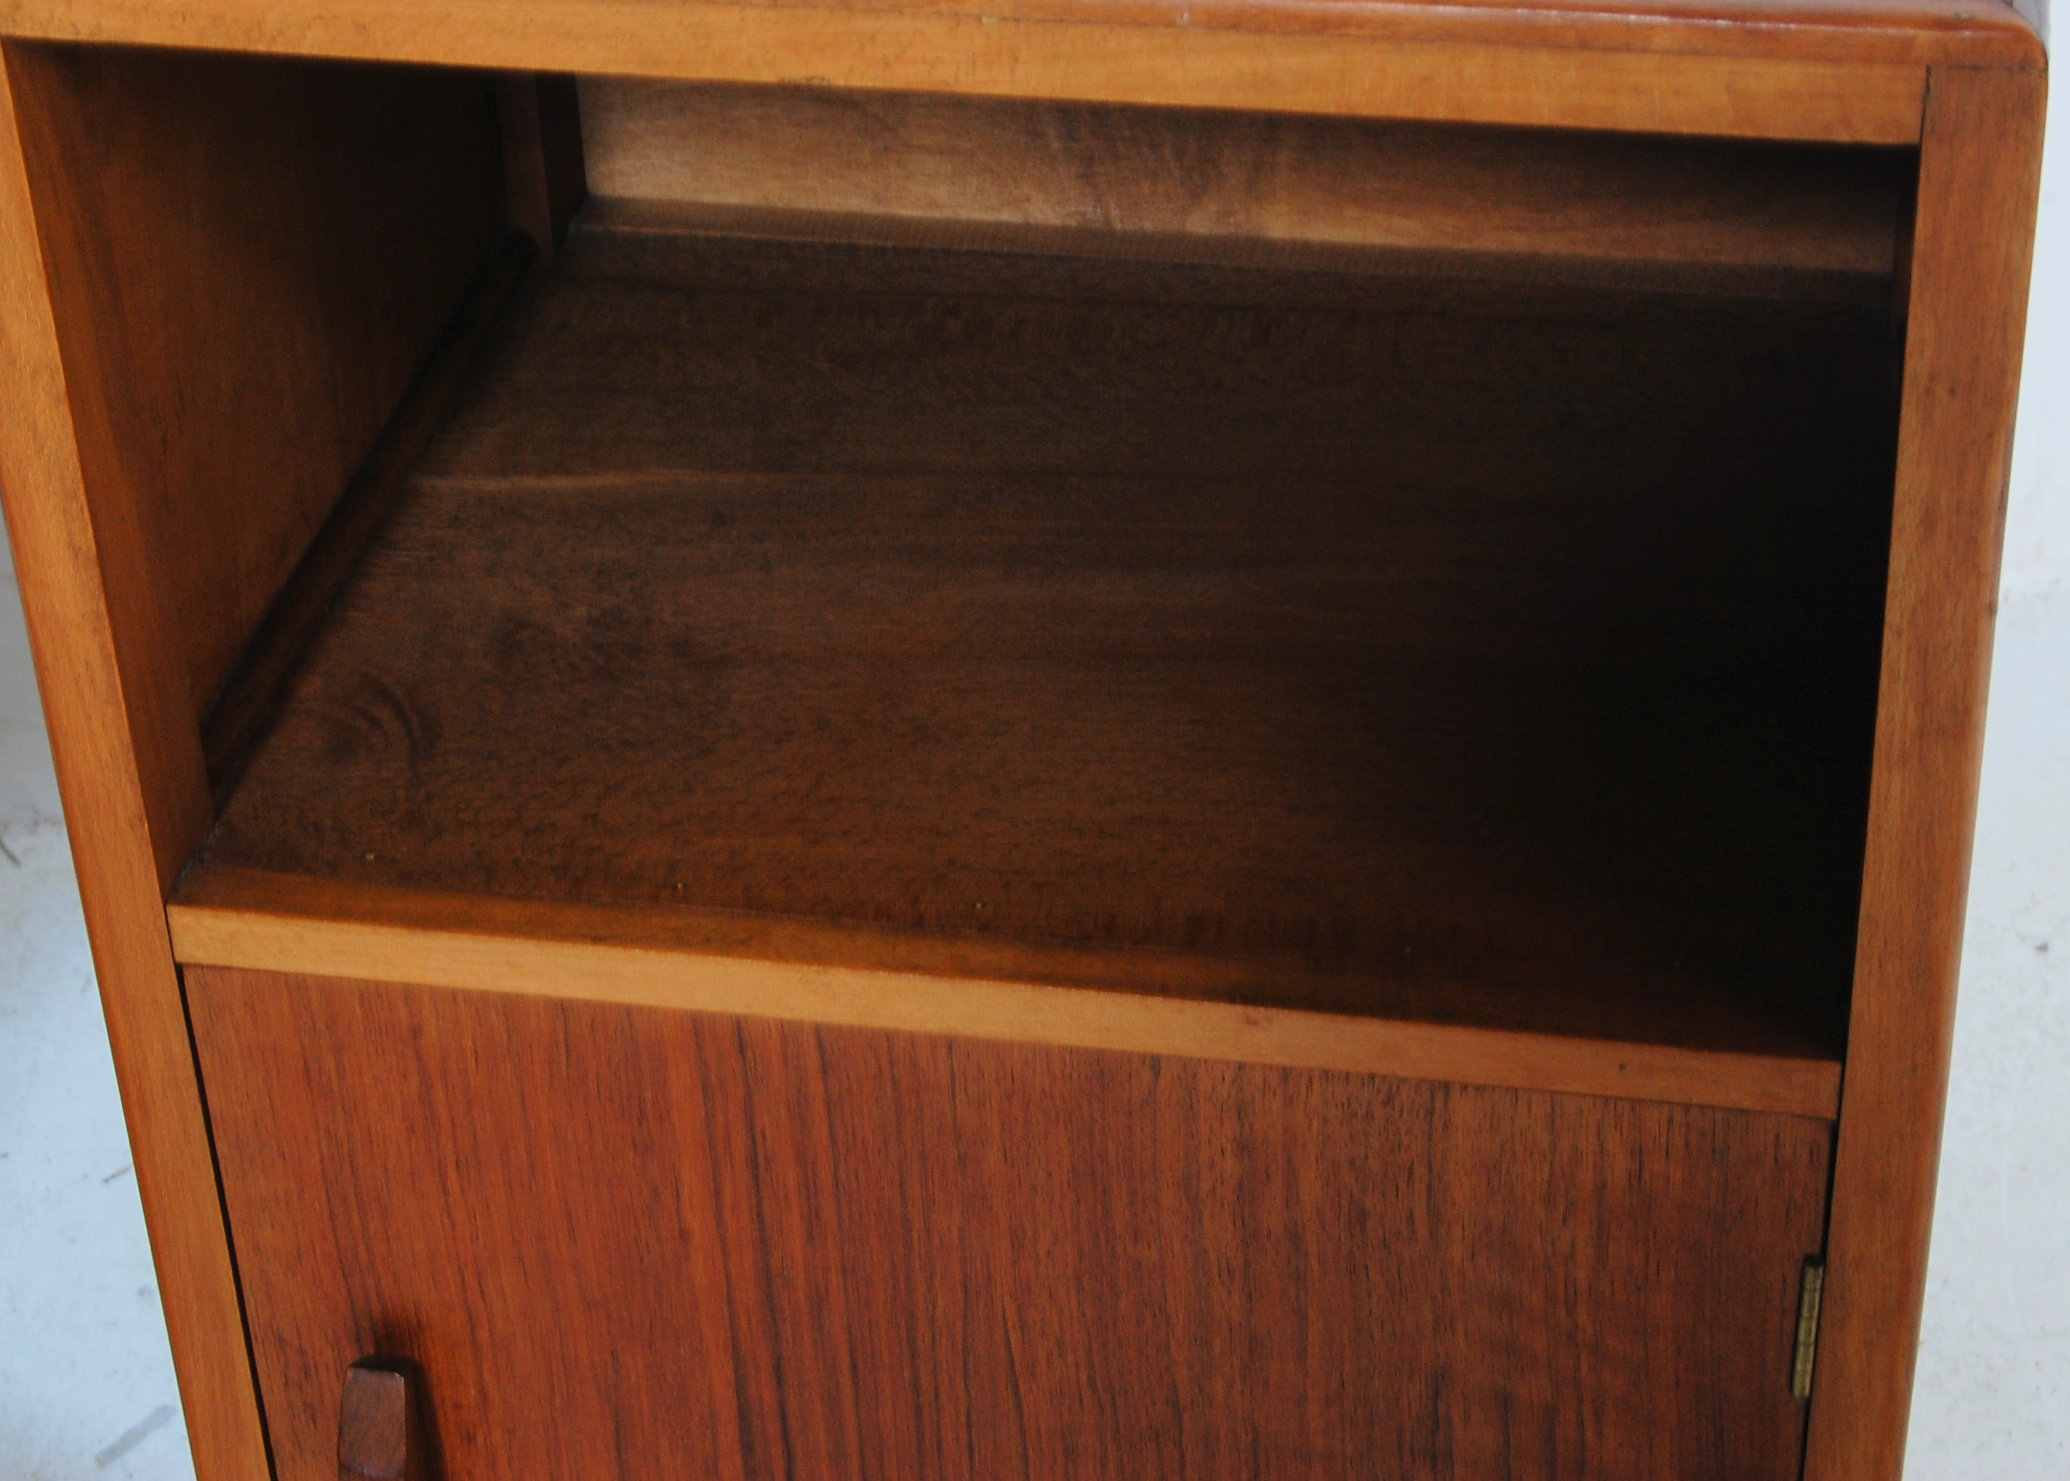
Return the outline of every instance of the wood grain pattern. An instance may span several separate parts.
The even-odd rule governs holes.
[[[305,0],[287,7],[273,0],[0,0],[0,34],[392,60],[516,71],[554,71],[1540,126],[1909,145],[1917,142],[1926,61],[1956,56],[2039,68],[2043,51],[2032,30],[2006,5],[1902,4],[1883,12],[1849,8],[1720,26],[1717,17],[1516,10],[1497,6],[1115,5],[1109,0],[1038,0],[1025,11],[985,4],[856,8],[634,0]]]
[[[1080,251],[1146,251],[1143,238],[1173,237],[1197,252],[1218,241],[1256,257],[1264,248],[1409,259],[1468,253],[1488,271],[1509,260],[1536,271],[1652,279],[1675,286],[1888,299],[1901,206],[1909,194],[1905,156],[1850,150],[1374,123],[1365,121],[596,78],[582,84],[589,178],[601,198],[915,224],[968,243],[987,227],[1034,227]]]
[[[885,12],[994,17],[994,21],[1063,23],[1121,31],[1180,27],[1259,34],[1314,34],[1494,48],[1526,47],[1863,62],[1955,63],[2039,68],[2044,48],[2035,27],[2012,5],[1953,0],[1547,0],[1525,9],[1501,0],[1443,0],[1434,4],[1347,3],[1322,6],[1279,0],[853,0],[847,5],[785,5],[810,12],[852,12],[883,22]],[[433,6],[385,0],[301,0],[263,5],[257,0],[210,0],[202,5],[161,0],[7,0],[0,13],[8,33],[352,55],[479,65],[513,65],[503,58],[530,52],[529,71],[556,65],[578,72],[667,75],[669,63],[691,55],[667,24],[689,7],[650,0],[445,0]],[[557,61],[542,49],[553,42],[563,46]],[[1748,97],[1748,111],[1773,99]],[[680,75],[721,77],[692,68]],[[620,65],[596,65],[606,55]]]
[[[1882,314],[1645,298],[1618,311],[1359,278],[730,243],[583,228],[525,301],[346,596],[208,846],[209,863],[360,884],[549,900],[675,905],[1016,945],[1071,983],[1079,948],[1221,959],[1260,1003],[1788,1056],[1835,1054],[1853,941],[1891,443]],[[1141,956],[1144,991],[1173,981]]]
[[[1425,1476],[1747,1481],[1796,1475],[1803,1412],[1788,1390],[1798,1267],[1819,1238],[1828,1132],[1806,1120],[837,1029],[194,968],[189,984],[281,1481],[331,1476],[339,1371],[357,1353],[382,1345],[423,1364],[450,1475],[588,1475],[1197,1478]]]
[[[1639,1036],[1733,1043],[1749,1026],[1692,1023],[1691,1016],[1622,1017],[1598,1003],[1550,998],[1472,1003],[1477,1025],[1372,1018],[1391,1005],[1363,983],[1303,983],[1244,964],[1168,954],[1076,952],[982,940],[933,938],[663,907],[595,907],[385,889],[205,867],[189,876],[167,914],[181,962],[448,987],[1084,1048],[1109,1049],[1832,1118],[1837,1112],[1841,1068],[1835,1058],[1728,1052],[1641,1041]],[[1260,1005],[1331,998],[1355,1004],[1365,1017]],[[1626,1034],[1622,1041],[1486,1026],[1493,1021]]]
[[[494,115],[487,81],[458,74],[81,48],[11,46],[8,61],[17,96],[35,100],[23,138],[76,414],[86,429],[87,481],[96,506],[139,526],[169,630],[173,676],[184,682],[191,716],[205,708],[390,414],[503,229]]]
[[[513,230],[510,241],[487,263],[355,474],[270,606],[202,719],[202,746],[213,798],[224,802],[279,704],[288,681],[334,601],[387,516],[410,471],[427,446],[501,312],[538,252],[532,240]]]
[[[113,1055],[196,1466],[212,1481],[271,1481],[182,996],[160,907],[162,870],[178,861],[206,825],[208,802],[180,666],[163,649],[138,529],[89,504],[82,440],[93,427],[77,423],[38,241],[9,50],[0,78],[0,384],[0,483]]]
[[[1836,1170],[1831,1245],[1806,1481],[1897,1481],[1902,1464],[1927,1258],[1952,1032],[2032,234],[2037,199],[2044,90],[2039,77],[1954,71],[1935,74],[1921,177],[1887,624],[1849,1060]]]

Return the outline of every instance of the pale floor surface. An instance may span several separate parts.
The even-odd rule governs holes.
[[[1908,1477],[1913,1481],[2061,1481],[2070,1475],[2070,885],[2070,592],[2010,599],[2002,612],[1952,1097]],[[18,599],[0,551],[0,869],[0,1481],[191,1480],[128,1151],[20,627]]]
[[[2070,1476],[2070,589],[2004,601],[2000,613],[1950,1093],[1907,1475],[1913,1481],[2066,1481]]]

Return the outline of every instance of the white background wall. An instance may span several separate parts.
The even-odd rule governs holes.
[[[2070,83],[2059,77],[2050,100],[2043,178],[2010,503],[2002,589],[2007,598],[2070,591]]]

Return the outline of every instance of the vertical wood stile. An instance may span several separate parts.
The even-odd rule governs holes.
[[[210,1481],[265,1481],[269,1468],[182,996],[161,907],[161,886],[196,842],[210,815],[194,717],[179,702],[184,670],[162,647],[136,521],[89,513],[84,472],[92,423],[75,424],[29,189],[17,112],[16,56],[10,47],[0,86],[0,384],[0,475],[82,896],[113,1051],[197,1470]]]
[[[2046,76],[2038,71],[1936,70],[1931,78],[1925,122],[1878,721],[1853,1007],[1836,1162],[1822,1328],[1805,1474],[1808,1481],[1897,1481],[1901,1471],[1923,1295],[1952,1031],[2038,176]]]

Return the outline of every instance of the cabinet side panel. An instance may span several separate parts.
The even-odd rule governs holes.
[[[89,512],[55,325],[45,287],[8,77],[0,70],[0,407],[0,476],[79,880],[190,1437],[199,1472],[210,1481],[266,1481],[269,1469],[184,1011],[161,908],[159,858],[182,853],[206,819],[207,798],[191,716],[182,714],[183,676],[160,668],[142,551],[134,524],[101,525]]]
[[[475,74],[85,47],[16,46],[9,55],[68,379],[97,517],[134,519],[150,552],[188,705],[196,715],[208,704],[500,236],[503,220],[502,159],[490,79]]]
[[[376,1348],[415,1358],[426,1372],[451,1475],[999,1478],[1587,1477],[1599,1481],[1796,1476],[1803,1416],[1788,1387],[1797,1279],[1820,1228],[1830,1128],[1816,1120],[1295,1070],[198,967],[189,985],[281,1481],[329,1481],[344,1368]]]
[[[1825,1313],[1806,1474],[1810,1481],[1894,1481],[1900,1475],[1924,1289],[1982,740],[1984,706],[2036,202],[2045,81],[2039,74],[1941,70],[1932,77],[1922,161],[1881,685],[1855,985],[1835,1173]]]
[[[501,225],[500,167],[486,81],[422,73],[7,43],[0,130],[0,470],[67,818],[197,1469],[211,1481],[259,1481],[270,1472],[182,997],[166,934],[162,894],[210,822],[198,720],[203,705],[399,395]]]

